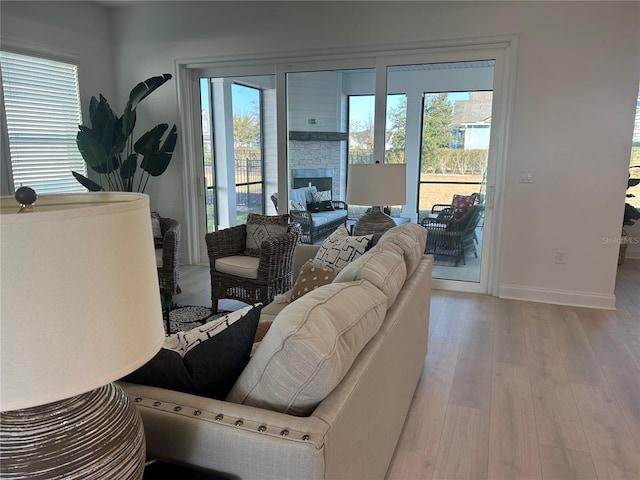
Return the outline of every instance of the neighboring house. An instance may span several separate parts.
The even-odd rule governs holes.
[[[492,101],[493,92],[470,92],[469,100],[457,100],[454,105],[454,109],[452,121],[452,128],[456,142],[453,148],[472,149],[489,149]]]

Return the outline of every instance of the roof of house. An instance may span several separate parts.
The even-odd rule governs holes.
[[[491,123],[491,112],[493,91],[479,91],[477,92],[470,92],[469,100],[459,100],[455,102],[452,120],[452,126],[457,127],[457,126],[473,124],[484,124]]]

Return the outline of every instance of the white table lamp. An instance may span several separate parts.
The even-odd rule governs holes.
[[[137,369],[158,352],[164,340],[161,306],[151,227],[148,196],[139,194],[102,193],[43,195],[35,203],[35,207],[18,213],[18,203],[11,197],[1,197],[0,232],[0,478],[142,479],[145,457],[144,433],[139,415],[123,391],[112,382]]]
[[[371,206],[371,210],[358,220],[354,227],[353,234],[358,235],[374,234],[372,242],[374,245],[381,235],[388,229],[394,227],[395,223],[391,217],[381,211],[381,206],[392,205],[406,205],[406,164],[376,164],[349,164],[347,188],[347,201],[348,205]]]

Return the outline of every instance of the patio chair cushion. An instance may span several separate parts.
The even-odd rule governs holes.
[[[452,212],[452,218],[457,219],[461,218],[470,206],[472,206],[475,200],[475,197],[470,195],[469,196],[454,194],[452,200],[451,206]]]
[[[331,193],[330,189],[325,191],[312,192],[312,202],[316,202],[331,201]]]
[[[123,379],[135,383],[174,390],[217,399],[224,399],[248,362],[250,353],[253,345],[262,305],[256,304],[216,318],[205,324],[185,332],[180,332],[166,337],[163,348],[147,363]]]
[[[257,279],[258,277],[259,257],[242,255],[237,255],[235,256],[223,257],[215,260],[214,266],[215,270],[226,274],[251,279]]]
[[[278,215],[272,216],[249,213],[246,224],[246,242],[245,255],[255,256],[259,256],[260,252],[260,248],[263,241],[273,237],[277,237],[287,233],[289,219],[289,215]]]
[[[301,204],[293,200],[290,201],[291,209],[293,210],[297,210],[302,211],[306,210],[306,206],[303,204]]]

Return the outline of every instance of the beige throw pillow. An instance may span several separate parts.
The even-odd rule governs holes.
[[[325,266],[321,263],[311,259],[304,264],[293,286],[289,302],[293,301],[301,297],[307,293],[320,287],[321,286],[331,283],[335,279],[336,275],[333,270]]]
[[[364,255],[345,266],[336,277],[334,282],[344,282],[365,279],[381,290],[388,298],[387,309],[391,308],[404,284],[407,272],[403,252],[400,248],[391,242],[376,245]]]
[[[318,288],[285,307],[276,318],[257,349],[253,357],[233,387],[226,400],[299,416],[308,415],[342,380],[361,351],[379,329],[386,313],[387,298],[382,292],[367,281],[361,280],[356,282],[335,283]]]
[[[386,231],[380,238],[377,244],[378,245],[388,242],[395,244],[403,250],[405,262],[407,267],[407,278],[413,274],[419,263],[424,253],[426,245],[427,233],[426,229],[419,225],[412,223],[406,223],[392,228]]]

